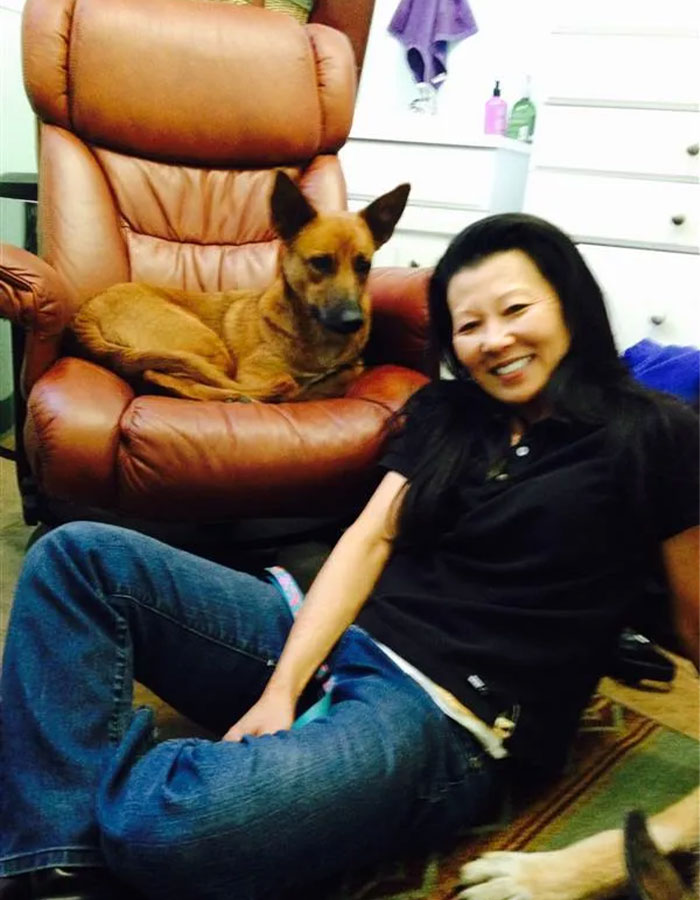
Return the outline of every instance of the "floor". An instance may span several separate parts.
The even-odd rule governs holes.
[[[700,696],[699,683],[693,668],[687,661],[677,659],[677,676],[671,687],[660,687],[643,690],[624,686],[605,678],[599,687],[603,693],[663,724],[697,739],[700,735]],[[22,520],[13,463],[0,458],[0,656],[4,642],[14,587],[23,556],[34,529],[25,525]],[[321,548],[304,545],[303,560],[297,560],[298,569],[309,578],[322,556]],[[139,701],[154,699],[141,695]]]

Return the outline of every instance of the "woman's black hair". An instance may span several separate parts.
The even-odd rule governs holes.
[[[455,354],[452,339],[452,322],[447,300],[448,285],[455,274],[503,251],[518,250],[526,254],[557,293],[570,337],[570,347],[550,378],[544,393],[550,413],[569,422],[608,426],[611,447],[630,451],[632,458],[631,472],[641,472],[644,437],[642,429],[661,419],[668,425],[663,411],[670,399],[646,390],[632,378],[615,345],[601,289],[574,243],[557,227],[537,217],[516,212],[491,216],[473,223],[454,238],[434,270],[429,287],[429,310],[432,347],[453,380],[437,380],[410,399],[397,418],[407,424],[402,439],[408,443],[409,456],[417,463],[401,500],[396,542],[426,546],[426,535],[436,537],[449,526],[454,505],[449,496],[461,480],[481,482],[504,460],[510,444],[513,410],[486,394],[472,379]],[[638,494],[640,486],[631,474],[629,490]]]

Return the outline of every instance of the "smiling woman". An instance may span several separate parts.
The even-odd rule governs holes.
[[[570,339],[558,296],[531,259],[519,249],[497,253],[472,267],[464,268],[453,277],[448,286],[447,301],[453,322],[453,343],[456,356],[483,390],[493,397],[515,406],[527,418],[538,417],[543,411],[538,399],[555,369],[568,350]]]
[[[386,473],[363,511],[333,549],[294,619],[289,580],[275,570],[256,578],[183,553],[136,532],[93,523],[75,523],[56,529],[32,546],[19,580],[3,665],[0,821],[0,876],[18,875],[17,888],[41,886],[43,867],[110,869],[146,896],[259,900],[273,896],[310,896],[312,879],[330,878],[415,846],[431,846],[489,818],[507,780],[552,776],[564,764],[580,717],[616,645],[619,632],[641,600],[649,559],[663,558],[679,638],[698,664],[698,426],[691,410],[635,384],[617,357],[600,290],[570,239],[548,223],[527,216],[507,215],[481,220],[457,236],[433,273],[430,291],[431,324],[442,356],[455,378],[420,388],[399,415],[400,429],[381,461]],[[132,676],[222,739],[154,741],[149,713],[131,710]],[[324,713],[301,727],[291,725],[326,693]],[[47,881],[34,900],[56,897]],[[93,890],[80,900],[105,900]]]

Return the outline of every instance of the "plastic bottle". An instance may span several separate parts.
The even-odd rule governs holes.
[[[496,80],[492,97],[485,103],[485,119],[484,132],[487,134],[497,134],[502,135],[506,132],[507,112],[507,105],[500,95],[500,82]]]
[[[530,76],[527,76],[524,96],[515,103],[512,108],[506,131],[506,136],[515,139],[531,143],[534,131],[536,118],[536,111],[535,106],[530,97],[531,90],[530,85]]]

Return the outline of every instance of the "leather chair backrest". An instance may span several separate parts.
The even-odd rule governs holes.
[[[351,41],[357,65],[358,77],[361,72],[368,40],[375,0],[315,0],[310,16],[309,21],[328,25],[346,34]]]
[[[23,20],[23,57],[26,91],[40,121],[39,216],[40,254],[73,284],[81,300],[119,281],[143,281],[194,290],[264,287],[274,278],[277,244],[269,218],[268,199],[276,167],[300,178],[303,189],[319,209],[340,209],[346,205],[345,187],[336,154],[349,135],[356,87],[355,64],[349,40],[341,33],[319,23],[302,27],[287,16],[252,7],[187,0],[27,0]]]

